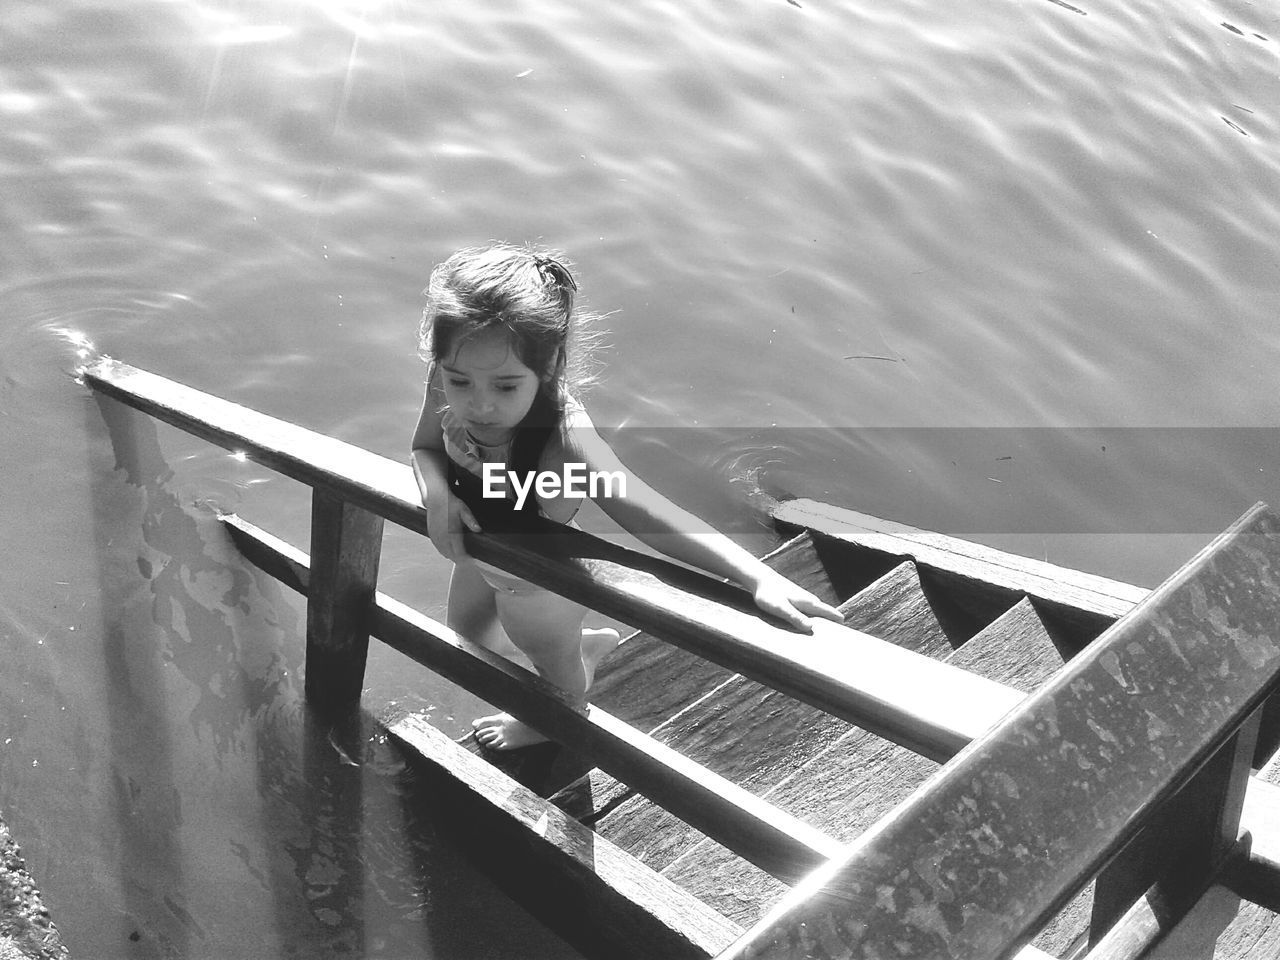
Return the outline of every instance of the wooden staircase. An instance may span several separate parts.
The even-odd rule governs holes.
[[[673,679],[698,663],[640,634],[635,661],[629,648],[603,669],[593,700],[617,715],[631,720],[622,692],[633,698],[635,681],[654,656],[665,656],[664,695],[672,700],[672,715],[650,728],[650,735],[844,844],[856,838],[904,800],[938,770],[941,764],[736,674],[703,693],[673,685]],[[945,587],[926,589],[915,561],[906,558],[839,605],[847,625],[920,654],[938,659],[1028,694],[1056,672],[1068,656],[1053,639],[1034,603],[1025,595],[992,619],[991,607],[977,614],[958,605]],[[595,772],[588,777],[596,808],[582,811],[583,785],[565,790],[551,799],[594,824],[595,830],[738,924],[753,925],[790,887],[690,828],[639,794]],[[822,567],[813,532],[805,529],[765,559],[835,603],[840,600]],[[1087,896],[1037,944],[1048,952],[1065,956],[1087,930]],[[844,560],[828,549],[827,560]]]
[[[309,483],[315,491],[312,558],[238,517],[224,522],[246,559],[309,596],[307,692],[315,711],[356,709],[369,634],[547,732],[569,751],[532,751],[508,776],[411,716],[389,728],[457,819],[459,838],[510,892],[590,956],[853,957],[906,949],[908,956],[1154,958],[1179,921],[1235,899],[1240,906],[1207,958],[1280,955],[1280,813],[1276,708],[1262,709],[1280,676],[1280,522],[1259,506],[1151,597],[1145,590],[812,502],[785,502],[774,515],[784,542],[766,561],[842,609],[847,625],[823,624],[808,638],[766,622],[737,588],[553,525],[536,538],[469,538],[473,555],[641,628],[601,667],[586,717],[540,680],[376,591],[376,554],[384,518],[423,533],[426,519],[406,467],[104,358],[82,374],[94,390]]]

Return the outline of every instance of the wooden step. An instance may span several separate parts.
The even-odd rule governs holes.
[[[959,604],[1008,606],[1024,595],[1035,599],[1049,628],[1079,649],[1145,597],[1147,589],[1012,554],[967,541],[807,499],[783,501],[772,510],[779,529],[789,536],[806,529],[831,552],[843,543],[850,563],[868,563],[867,556],[911,557],[925,574],[946,585]],[[831,558],[834,566],[842,560]]]
[[[651,634],[639,633],[629,638],[602,662],[590,695],[591,702],[641,730],[653,729],[689,703],[699,699],[734,676],[733,672],[655,638]]]
[[[734,676],[700,699],[690,698],[685,707],[650,732],[652,737],[749,791],[760,794],[787,777],[852,728],[848,723],[741,676]],[[872,635],[926,655],[940,655],[951,650],[952,641],[938,620],[911,563],[906,561],[839,607],[848,620]],[[643,796],[635,795],[616,803],[624,788],[603,782],[596,786],[602,804],[616,804],[607,816],[594,821],[598,831],[657,870],[666,866],[704,838],[701,834]]]
[[[587,956],[625,957],[646,960],[659,956],[702,960],[716,955],[739,935],[742,929],[482,760],[464,750],[420,717],[412,714],[393,723],[388,731],[407,755],[411,766],[426,782],[418,800],[439,813],[449,841],[459,844],[511,897]]]
[[[764,556],[762,560],[779,573],[813,593],[820,599],[829,604],[838,605],[877,577],[871,577],[865,580],[850,580],[846,571],[832,566],[830,557],[824,556],[808,531],[803,531]]]
[[[589,697],[593,703],[641,730],[653,731],[731,679],[740,676],[640,631],[629,637],[601,664]],[[548,783],[554,802],[586,822],[593,822],[606,811],[635,792],[598,770],[577,770],[573,783]],[[831,574],[815,550],[812,539],[805,532],[761,558],[769,566],[832,605],[841,602],[831,581]]]
[[[870,635],[939,660],[971,636],[974,631],[967,629],[968,621],[958,616],[954,610],[941,608],[936,599],[927,594],[914,563],[909,560],[900,563],[852,598],[843,610],[846,625]]]
[[[844,843],[854,839],[921,785],[940,765],[855,727],[833,741],[800,770],[764,794],[764,799]],[[1027,688],[1048,678],[1063,661],[1030,600],[1023,600],[950,655],[949,660],[995,681]],[[662,872],[738,923],[752,924],[787,888],[712,843],[702,842]],[[1023,649],[1023,661],[1003,655],[1012,637]],[[712,877],[724,894],[704,888],[704,877]]]

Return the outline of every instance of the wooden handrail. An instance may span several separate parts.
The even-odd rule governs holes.
[[[615,545],[583,532],[548,522],[534,536],[465,535],[472,555],[821,709],[933,759],[947,760],[1015,706],[1023,695],[985,679],[830,622],[821,621],[811,637],[772,624],[756,611],[745,591],[695,571]],[[103,356],[81,370],[82,379],[94,390],[403,527],[426,534],[426,516],[409,467],[335,439],[243,407]]]
[[[831,955],[862,957],[894,955],[1002,958],[1010,956],[1145,825],[1217,768],[1221,776],[1213,791],[1199,791],[1194,803],[1208,803],[1185,830],[1164,829],[1155,861],[1162,873],[1144,882],[1173,882],[1178,897],[1213,874],[1235,842],[1256,722],[1248,722],[1280,682],[1280,643],[1273,636],[1280,614],[1280,518],[1259,504],[1065,667],[1050,681],[833,861],[798,886],[719,959],[797,960],[806,955],[805,943],[816,938]]]
[[[554,686],[506,659],[466,640],[451,630],[387,596],[378,593],[368,614],[370,632],[408,657],[587,755],[612,775],[627,782],[693,826],[780,879],[793,883],[841,851],[844,846],[594,706],[584,715]],[[310,558],[295,548],[238,517],[224,516],[222,521],[242,554],[281,583],[304,594],[308,592]]]

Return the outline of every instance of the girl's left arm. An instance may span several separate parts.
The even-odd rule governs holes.
[[[618,524],[650,546],[674,558],[735,582],[750,590],[758,607],[804,632],[812,633],[810,618],[815,616],[842,622],[841,613],[763,563],[751,553],[657,491],[627,469],[610,445],[599,434],[584,411],[580,410],[571,419],[566,439],[565,462],[583,462],[588,473],[620,473],[626,477],[625,496],[601,496],[595,501]]]

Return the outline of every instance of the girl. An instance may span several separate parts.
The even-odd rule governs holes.
[[[422,347],[429,364],[426,395],[413,440],[412,461],[434,547],[455,563],[448,594],[447,625],[496,653],[524,652],[539,674],[583,705],[598,661],[619,642],[616,630],[582,630],[585,607],[467,556],[461,531],[498,527],[524,512],[535,512],[560,523],[571,523],[581,499],[563,495],[542,497],[518,478],[546,470],[563,478],[568,463],[584,474],[625,475],[625,486],[610,484],[596,502],[621,526],[669,556],[735,581],[750,590],[759,608],[808,633],[810,615],[841,620],[836,611],[634,477],[598,433],[571,389],[582,371],[579,330],[573,314],[576,282],[561,261],[531,249],[497,245],[460,251],[432,270],[421,328]],[[472,726],[480,744],[505,751],[547,739],[505,713],[476,720]],[[517,509],[515,500],[494,496],[497,478],[510,470],[527,493]],[[485,471],[485,463],[505,465]]]

